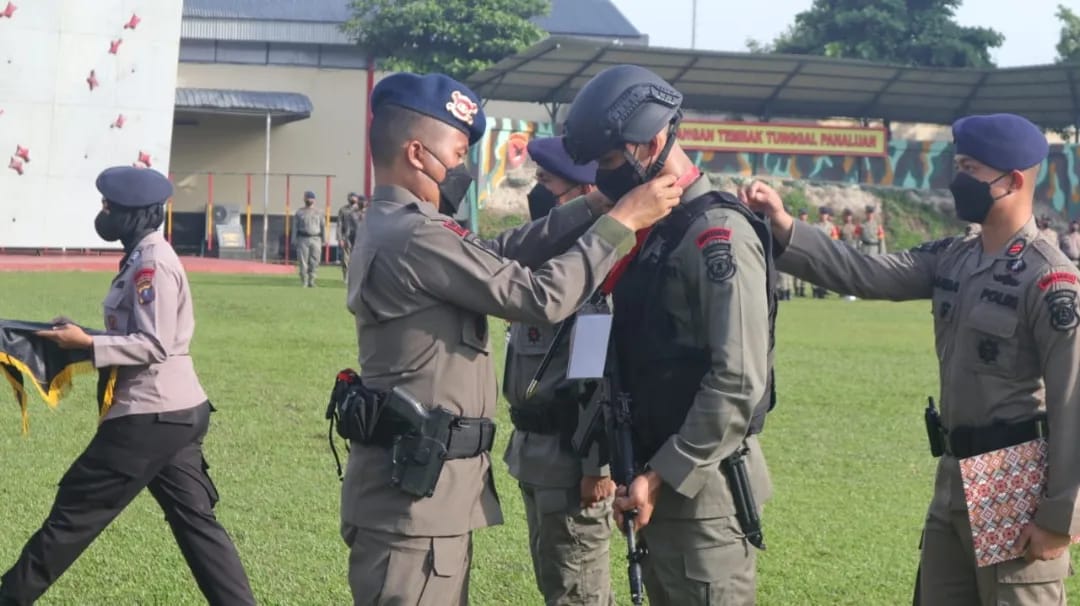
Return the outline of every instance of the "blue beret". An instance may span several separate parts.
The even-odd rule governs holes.
[[[541,168],[574,184],[594,184],[597,165],[595,161],[581,165],[576,165],[569,155],[564,146],[562,137],[533,138],[527,145],[528,154]]]
[[[1049,146],[1046,138],[1037,126],[1025,118],[1014,114],[1003,114],[996,114],[967,116],[956,121],[952,127],[956,154],[966,155],[988,166],[1002,171],[1023,170],[1030,168],[1042,162],[1048,156]]]
[[[309,190],[304,192],[304,199],[315,199],[316,197],[315,193],[314,192]]]
[[[377,114],[379,107],[386,105],[394,105],[423,114],[457,128],[468,136],[471,146],[481,139],[486,129],[486,118],[481,105],[480,97],[463,84],[443,74],[420,75],[402,72],[391,75],[381,80],[372,91],[371,104],[373,114]]]
[[[173,193],[173,186],[166,176],[150,168],[138,168],[131,166],[119,166],[109,168],[100,173],[95,182],[96,188],[109,203],[121,207],[136,209],[165,203]]]
[[[821,206],[823,207],[819,207],[819,214],[825,214],[832,215],[832,214],[831,210],[827,207],[825,206]]]

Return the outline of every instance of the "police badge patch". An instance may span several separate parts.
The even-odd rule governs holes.
[[[143,305],[153,302],[155,295],[153,287],[154,268],[143,268],[136,273],[135,278],[135,283],[138,302]]]
[[[1058,331],[1069,331],[1080,325],[1080,314],[1078,314],[1076,292],[1069,290],[1062,290],[1048,294],[1045,299],[1049,309],[1051,327]]]
[[[713,241],[702,250],[709,280],[717,283],[721,283],[730,279],[735,273],[736,269],[730,243],[721,241]]]

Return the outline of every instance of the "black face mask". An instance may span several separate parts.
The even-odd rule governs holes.
[[[613,169],[598,169],[595,177],[597,189],[609,199],[612,203],[616,203],[629,192],[644,182],[643,177],[632,163],[628,161]]]
[[[95,230],[101,239],[108,242],[114,242],[120,240],[123,234],[125,221],[120,217],[118,213],[111,213],[101,210],[96,217],[94,224]]]
[[[441,182],[436,180],[425,172],[423,173],[437,183],[440,194],[439,207],[439,212],[446,215],[452,216],[456,214],[469,188],[473,182],[473,178],[464,162],[452,168],[447,167],[445,163],[429,149],[424,147],[426,152],[446,169],[445,177]]]
[[[558,206],[558,200],[568,192],[574,188],[572,187],[560,194],[556,194],[542,184],[537,183],[527,196],[531,220],[535,221],[548,215],[552,209]]]
[[[440,201],[440,212],[451,216],[457,213],[468,190],[473,182],[473,177],[463,162],[455,167],[447,170],[445,178],[439,183]]]
[[[1005,195],[995,198],[991,193],[991,185],[1010,174],[1005,173],[990,182],[981,181],[966,173],[961,172],[956,175],[949,187],[954,198],[955,210],[958,218],[965,221],[981,224],[985,221],[994,203]]]
[[[153,205],[153,206],[134,209],[125,209],[113,206],[108,213],[101,211],[95,219],[95,230],[102,239],[109,242],[122,241],[125,250],[130,251],[147,235],[160,227],[164,219],[164,204]]]

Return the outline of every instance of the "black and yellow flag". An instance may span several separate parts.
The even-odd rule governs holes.
[[[0,320],[0,370],[13,389],[22,413],[22,426],[24,434],[29,428],[28,395],[26,385],[28,381],[50,407],[55,407],[70,388],[74,374],[90,373],[95,371],[90,350],[64,350],[50,340],[34,335],[35,331],[51,329],[53,325],[46,323]],[[99,414],[103,416],[112,402],[113,389],[116,379],[116,367],[98,370],[98,394]],[[103,333],[84,329],[90,335]]]

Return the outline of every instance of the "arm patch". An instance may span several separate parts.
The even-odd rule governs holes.
[[[156,271],[151,267],[145,267],[136,272],[134,280],[138,302],[143,305],[151,303],[154,299],[155,295],[153,287],[153,278]]]
[[[724,283],[736,274],[736,267],[730,242],[716,240],[705,246],[702,250],[708,279],[715,283]]]
[[[1065,332],[1075,329],[1080,323],[1080,315],[1077,308],[1077,292],[1070,290],[1059,290],[1047,294],[1044,299],[1048,307],[1051,327],[1056,331]]]

